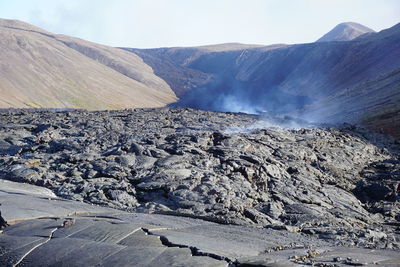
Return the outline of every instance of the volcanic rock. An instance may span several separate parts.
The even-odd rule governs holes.
[[[0,114],[0,135],[7,144],[14,144],[24,148],[11,155],[7,155],[8,145],[3,146],[0,162],[0,174],[2,179],[30,183],[47,187],[61,197],[124,210],[199,218],[218,223],[242,225],[302,233],[340,245],[380,248],[391,247],[397,249],[399,236],[394,226],[399,223],[400,209],[393,190],[399,181],[399,144],[396,140],[352,125],[322,126],[315,125],[307,128],[283,128],[278,125],[272,127],[268,117],[242,114],[213,112],[188,109],[138,109],[132,110],[97,112],[78,111],[72,112],[53,112],[49,111],[33,112],[17,111]],[[52,127],[42,128],[50,123]]]

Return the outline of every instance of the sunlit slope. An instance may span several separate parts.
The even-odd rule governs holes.
[[[0,20],[0,93],[0,108],[12,107],[17,108],[35,107],[54,108],[61,108],[110,109],[114,109],[138,107],[159,107],[175,101],[176,96],[166,83],[154,74],[152,69],[134,54],[110,47],[87,42],[79,39],[65,36],[54,35],[31,25],[18,21]]]

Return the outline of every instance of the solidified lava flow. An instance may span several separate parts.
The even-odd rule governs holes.
[[[400,175],[400,143],[396,140],[352,125],[342,125],[335,127],[287,128],[291,123],[270,122],[261,116],[241,114],[212,112],[189,109],[138,109],[128,110],[95,112],[79,111],[22,111],[0,113],[0,178],[48,187],[61,197],[130,211],[178,215],[204,219],[225,224],[246,225],[300,232],[337,244],[364,247],[399,249],[399,235],[396,229],[400,223],[400,208],[397,189]]]

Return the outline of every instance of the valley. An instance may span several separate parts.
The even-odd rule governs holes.
[[[378,32],[355,22],[341,23],[312,43],[262,45],[231,43],[186,47],[139,48],[106,46],[70,36],[52,33],[21,21],[0,19],[0,238],[0,266],[130,266],[134,264],[141,266],[294,266],[394,266],[400,265],[400,24]]]

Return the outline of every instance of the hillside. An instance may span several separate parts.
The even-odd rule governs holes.
[[[276,113],[292,112],[337,94],[350,88],[358,88],[366,82],[387,74],[400,67],[400,24],[378,33],[373,33],[345,42],[322,42],[294,45],[280,45],[265,47],[250,47],[239,50],[205,51],[198,48],[172,48],[137,50],[129,49],[143,58],[146,63],[153,67],[154,71],[167,82],[181,99],[174,106],[180,106],[223,111],[231,111],[256,113],[264,110]],[[364,104],[375,105],[375,99],[372,95],[369,101]]]
[[[220,66],[211,62],[206,70],[200,70],[190,65],[195,62],[211,54],[219,56],[226,54],[236,54],[244,51],[256,49],[258,51],[267,51],[287,46],[283,44],[279,44],[267,46],[251,45],[234,43],[232,44],[223,44],[194,47],[183,47],[163,48],[147,49],[121,48],[134,53],[138,55],[148,64],[153,68],[155,73],[169,84],[177,96],[185,98],[185,94],[195,88],[209,87],[215,76],[213,71]],[[227,67],[231,66],[232,62],[227,62]]]
[[[113,109],[139,107],[156,107],[163,106],[176,100],[175,95],[167,84],[153,73],[152,68],[143,62],[141,58],[132,53],[66,36],[52,34],[34,26],[19,21],[7,20],[0,20],[0,48],[2,52],[0,56],[0,92],[2,96],[0,100],[0,108],[12,107],[17,108],[37,107],[52,108],[60,108]]]
[[[340,91],[336,94],[315,103],[310,106],[306,107],[302,116],[315,121],[338,122],[360,123],[369,128],[379,131],[384,131],[400,139],[400,68],[391,72],[357,85],[357,86]]]
[[[335,92],[388,72],[400,66],[400,47],[399,42],[400,34],[396,31],[386,38],[380,38],[378,33],[373,41],[369,39],[350,42],[328,42],[293,45],[279,45],[266,47],[210,52],[196,48],[171,48],[139,50],[135,49],[129,49],[143,58],[146,63],[153,67],[154,71],[167,82],[181,99],[178,105],[185,106],[228,111],[240,111],[222,104],[226,102],[239,102],[243,106],[251,106],[261,110],[265,109],[279,111],[292,110],[330,95]],[[281,105],[287,103],[285,107]]]

